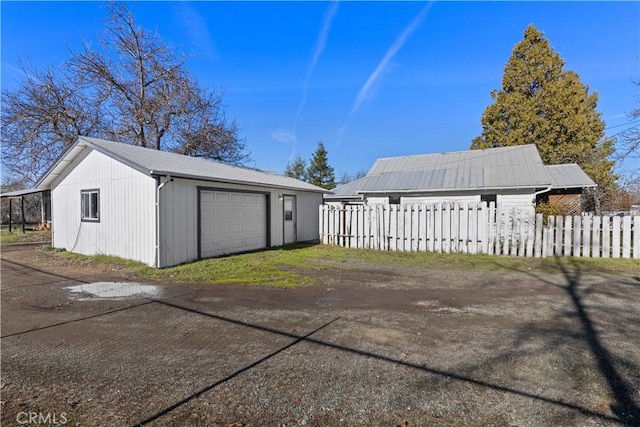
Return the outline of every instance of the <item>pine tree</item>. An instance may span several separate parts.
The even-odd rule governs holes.
[[[297,156],[293,162],[287,164],[283,175],[298,179],[304,181],[306,180],[306,162],[301,156]]]
[[[589,93],[589,88],[581,82],[577,73],[563,70],[565,62],[552,48],[548,40],[532,24],[524,31],[524,39],[516,45],[505,67],[501,90],[494,90],[491,94],[494,103],[486,108],[481,119],[483,129],[481,135],[472,141],[471,149],[530,144],[535,144],[545,164],[577,163],[598,185],[598,189],[590,193],[587,199],[589,208],[598,210],[602,201],[616,190],[616,177],[612,170],[614,162],[608,159],[614,153],[614,141],[605,138],[604,131],[605,125],[597,109],[598,93]]]
[[[306,172],[307,180],[310,183],[326,189],[331,189],[335,188],[335,179],[334,170],[328,163],[327,152],[322,141],[318,141],[317,149],[314,153]]]

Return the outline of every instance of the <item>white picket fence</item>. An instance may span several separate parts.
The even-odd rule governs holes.
[[[640,216],[631,217],[607,216],[550,216],[544,224],[542,213],[535,215],[525,210],[504,210],[492,203],[454,203],[387,205],[350,205],[342,206],[320,205],[319,225],[321,243],[346,247],[398,251],[422,251],[452,253],[489,254],[532,257],[562,256],[616,258],[640,258]]]

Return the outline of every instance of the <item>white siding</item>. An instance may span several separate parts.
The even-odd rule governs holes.
[[[366,204],[372,205],[377,204],[388,205],[389,203],[389,197],[366,197]]]
[[[269,194],[268,200],[270,213],[269,233],[271,246],[279,246],[283,244],[283,201],[279,196],[286,195],[295,195],[297,202],[297,238],[299,242],[319,239],[319,213],[318,208],[322,203],[322,194],[309,192],[280,189],[275,189],[264,187],[175,178],[160,190],[160,237],[161,267],[165,267],[192,261],[198,259],[198,187],[218,189],[231,189],[243,191],[251,191]]]
[[[73,252],[89,255],[104,254],[140,261],[151,266],[155,265],[155,180],[117,161],[94,150],[87,149],[67,169],[64,175],[58,178],[52,185],[53,246]],[[100,222],[81,222],[81,193],[82,189],[98,189],[100,193],[99,198]]]
[[[497,206],[499,206],[503,209],[511,209],[515,208],[522,212],[523,214],[526,213],[533,215],[535,212],[535,206],[534,201],[535,197],[533,193],[529,193],[527,194],[498,194],[496,201]]]
[[[448,202],[469,203],[481,202],[480,195],[468,195],[460,196],[452,195],[450,196],[425,196],[403,197],[401,199],[401,204],[417,203],[421,203],[432,204]]]

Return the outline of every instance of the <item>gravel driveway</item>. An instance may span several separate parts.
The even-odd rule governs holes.
[[[438,270],[370,264],[354,258],[311,272],[320,284],[298,289],[274,289],[232,285],[205,286],[142,281],[156,293],[103,297],[69,288],[99,282],[138,282],[142,280],[120,270],[103,271],[49,255],[32,246],[2,246],[2,426],[45,424],[97,426],[167,425],[212,426],[362,426],[477,426],[640,425],[640,275],[595,273],[574,268],[542,272],[523,271],[497,272]],[[495,257],[496,268],[503,259]]]

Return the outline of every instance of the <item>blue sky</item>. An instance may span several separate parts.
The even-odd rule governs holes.
[[[169,43],[189,57],[188,68],[202,85],[223,90],[227,114],[237,120],[253,158],[249,166],[280,172],[294,155],[310,158],[319,139],[324,142],[337,175],[368,169],[378,157],[465,150],[481,130],[480,119],[485,107],[491,103],[490,91],[500,88],[504,65],[530,22],[543,32],[566,62],[566,69],[578,72],[583,82],[600,95],[599,109],[611,136],[631,125],[625,113],[638,107],[639,87],[631,82],[640,79],[640,2],[211,2],[128,2],[140,25],[155,30]],[[2,90],[14,88],[21,76],[17,68],[18,58],[29,59],[35,66],[60,65],[68,56],[68,48],[78,50],[83,39],[95,46],[106,12],[101,2],[1,2]],[[637,160],[622,165],[618,172],[627,173],[638,168]]]

